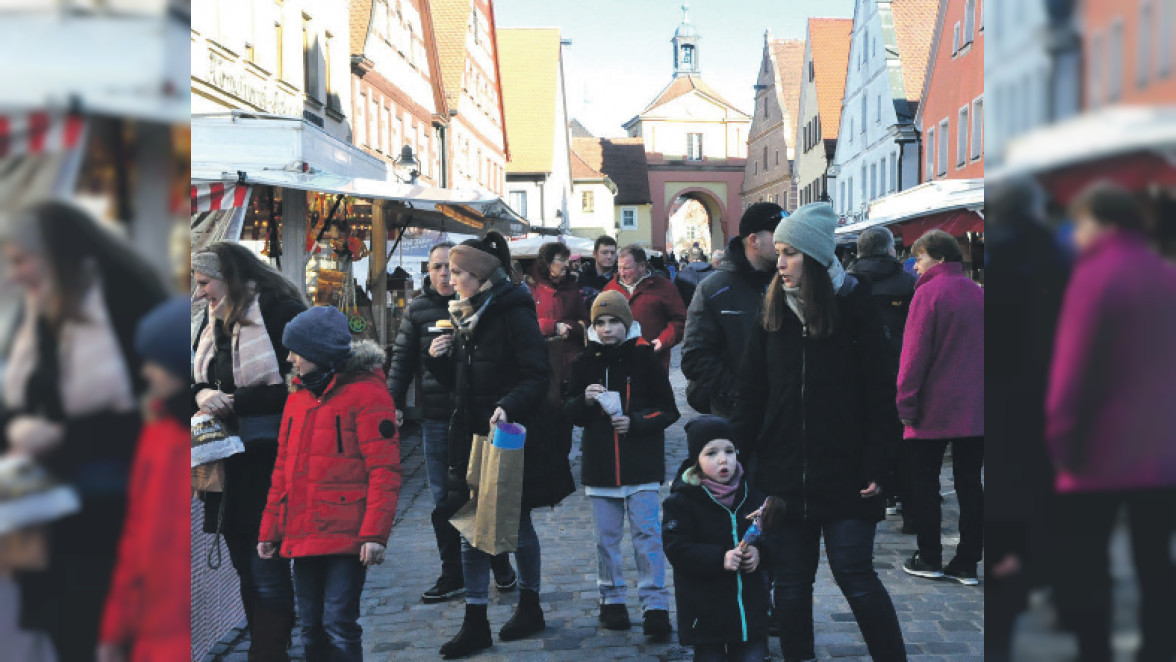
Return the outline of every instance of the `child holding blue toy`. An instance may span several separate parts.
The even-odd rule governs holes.
[[[755,517],[765,498],[750,487],[736,458],[733,429],[725,418],[707,415],[696,418],[686,425],[689,456],[680,467],[665,504],[662,536],[666,555],[673,567],[680,644],[694,646],[694,662],[761,662],[768,656],[769,598],[762,547],[756,543],[760,527]]]

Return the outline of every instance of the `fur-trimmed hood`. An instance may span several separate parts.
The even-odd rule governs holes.
[[[386,356],[385,351],[373,340],[359,340],[351,342],[351,355],[342,369],[337,372],[336,383],[340,380],[353,381],[357,376],[377,370],[382,371]],[[295,381],[296,374],[292,370],[286,377],[287,387],[292,394],[304,388],[301,384]]]

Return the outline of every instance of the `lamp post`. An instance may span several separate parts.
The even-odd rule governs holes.
[[[416,158],[410,145],[405,144],[402,149],[399,157],[395,159],[393,172],[399,180],[405,183],[416,184],[420,174],[419,170],[420,164]],[[406,170],[408,178],[407,181],[400,175],[400,170]]]

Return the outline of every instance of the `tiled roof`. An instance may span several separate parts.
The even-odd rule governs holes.
[[[602,152],[600,139],[590,137],[588,138],[574,138],[572,144],[572,175],[574,180],[603,179],[606,175],[600,171],[602,164]]]
[[[732,109],[742,113],[720,95],[700,77],[692,76],[675,77],[668,86],[660,93],[658,97],[643,110],[641,114],[644,114],[655,108],[670,102],[693,91],[697,91]]]
[[[799,115],[800,92],[803,80],[802,73],[805,51],[805,42],[801,40],[780,39],[771,41],[771,46],[776,66],[779,86],[778,91],[779,99],[792,124],[790,128],[793,132],[800,120]],[[792,136],[790,131],[788,138],[791,143]]]
[[[891,4],[903,75],[904,88],[912,117],[916,113],[920,102],[927,65],[937,20],[939,0],[894,0]]]
[[[441,69],[442,81],[449,109],[458,109],[461,97],[466,59],[466,40],[472,8],[471,0],[429,0],[431,8]]]
[[[847,72],[853,19],[823,18],[809,19],[808,33],[814,69],[814,82],[816,86],[821,132],[825,136],[838,136],[841,108]]]
[[[352,0],[349,4],[350,19],[349,26],[349,38],[350,54],[363,54],[373,9],[373,0]]]
[[[573,138],[590,138],[595,136],[577,119],[572,119],[569,126],[570,133]]]
[[[575,138],[573,142],[573,178],[578,179],[598,179],[602,174],[608,176],[619,189],[614,200],[614,204],[651,204],[651,200],[644,140],[640,138]]]
[[[512,157],[506,167],[507,173],[528,173],[551,172],[554,166],[555,140],[564,138],[556,135],[559,66],[560,58],[560,32],[558,28],[538,29],[504,29],[498,30],[498,48],[507,132],[511,139]]]

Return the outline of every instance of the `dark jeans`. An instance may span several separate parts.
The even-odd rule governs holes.
[[[231,562],[239,577],[243,608],[251,625],[255,609],[265,609],[278,613],[293,612],[294,590],[291,579],[290,560],[276,555],[271,559],[262,559],[257,553],[257,531],[248,534],[228,529],[223,534]]]
[[[763,662],[768,656],[768,644],[766,638],[747,642],[734,642],[722,644],[702,644],[694,646],[694,662]]]
[[[367,571],[357,555],[341,555],[301,557],[294,560],[295,585],[299,617],[302,623],[302,639],[306,652],[306,662],[362,662],[362,628],[358,623],[361,596]]]
[[[875,524],[864,520],[849,519],[829,522],[785,521],[766,533],[775,575],[775,617],[780,628],[782,652],[785,658],[814,659],[813,606],[813,586],[818,565],[821,538],[824,534],[827,559],[834,578],[850,606],[873,659],[880,662],[906,661],[903,638],[893,603],[872,565]]]
[[[441,562],[443,576],[461,579],[463,575],[461,556],[461,536],[447,519],[454,513],[444,506],[447,497],[448,455],[447,451],[449,427],[448,421],[425,419],[421,421],[421,430],[426,462],[426,473],[434,504],[431,519]]]
[[[1141,647],[1135,658],[1141,662],[1170,661],[1176,653],[1176,566],[1171,555],[1172,538],[1176,530],[1176,489],[1086,493],[1058,495],[1055,536],[1059,539],[1057,549],[1066,551],[1052,560],[1056,571],[1056,602],[1063,619],[1079,636],[1080,661],[1111,660],[1112,586],[1109,565],[1109,541],[1120,507],[1126,506],[1130,528],[1132,553],[1141,595],[1140,613]]]
[[[960,542],[957,548],[954,562],[966,569],[974,569],[982,558],[984,521],[983,488],[981,480],[984,452],[983,437],[937,440],[915,439],[905,441],[913,448],[914,466],[914,521],[920,558],[931,564],[942,563],[940,483],[940,473],[947,444],[952,443],[953,479],[960,508]]]

